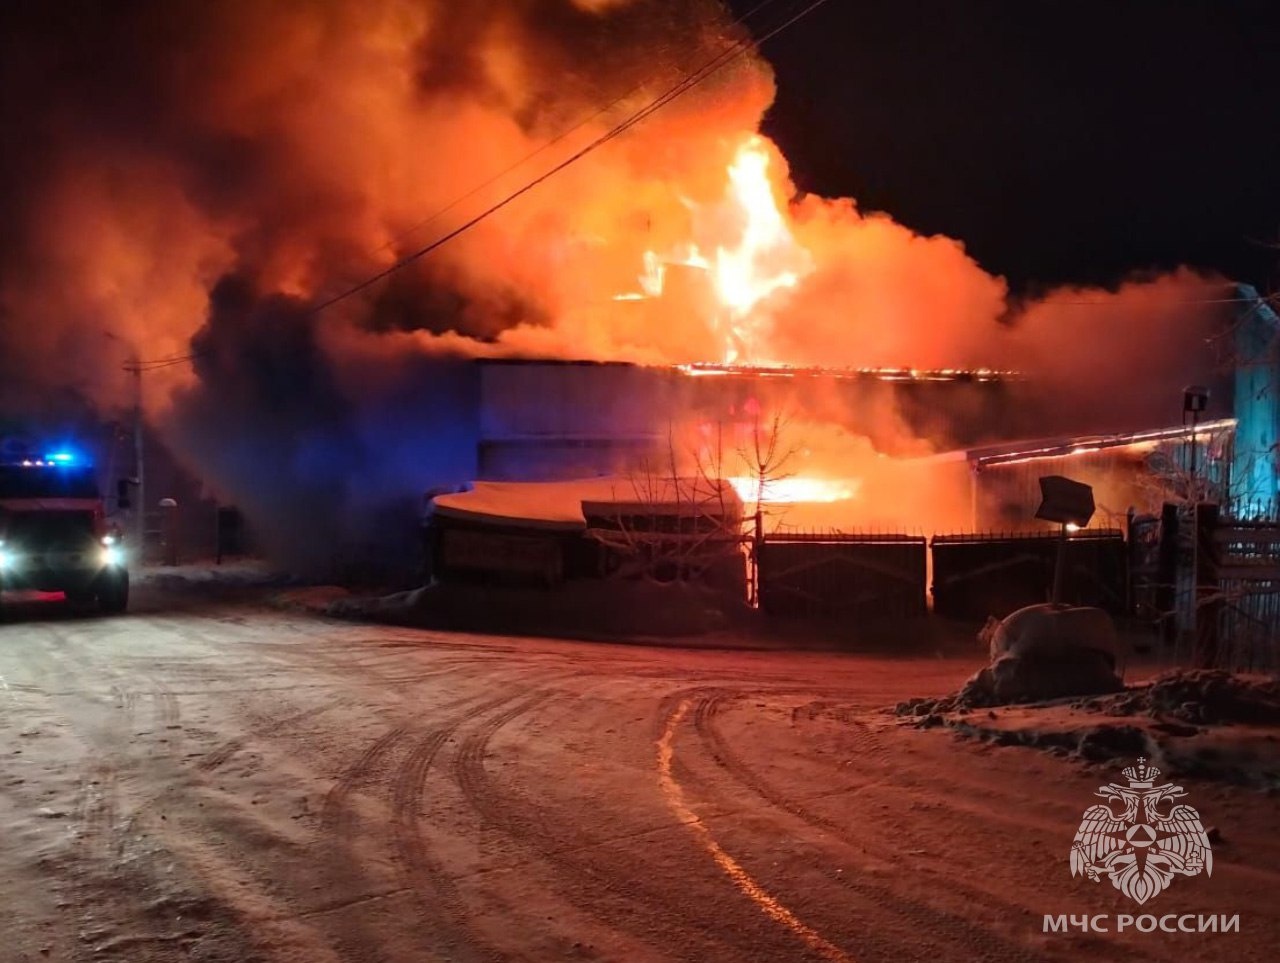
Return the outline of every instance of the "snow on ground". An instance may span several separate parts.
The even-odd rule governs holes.
[[[912,696],[954,692],[980,658],[911,658],[845,653],[687,650],[444,632],[328,620],[266,605],[266,595],[200,603],[144,585],[136,612],[121,618],[76,617],[55,606],[12,611],[0,631],[0,903],[5,909],[0,959],[8,961],[265,961],[710,961],[1149,961],[1272,960],[1280,937],[1280,839],[1273,796],[1192,775],[1182,782],[1206,823],[1219,828],[1212,876],[1180,880],[1141,910],[1108,886],[1070,877],[1067,856],[1083,811],[1115,769],[905,725],[883,708]],[[1140,913],[1241,915],[1240,934],[1044,932],[1043,915]]]
[[[187,586],[206,586],[210,584],[241,585],[254,585],[275,584],[290,581],[290,577],[282,573],[263,560],[251,558],[237,558],[219,564],[212,560],[194,561],[175,566],[149,565],[133,569],[130,573],[131,581],[135,584],[153,585],[165,589],[175,589]]]

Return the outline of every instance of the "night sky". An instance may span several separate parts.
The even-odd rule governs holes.
[[[1129,272],[1187,264],[1209,268],[1273,291],[1280,282],[1280,213],[1280,4],[1272,0],[963,0],[831,0],[763,46],[777,73],[779,95],[765,126],[792,161],[794,178],[802,189],[829,195],[853,195],[864,210],[883,210],[920,233],[939,232],[962,240],[985,269],[1005,275],[1019,291],[1062,282],[1108,283]],[[748,24],[773,23],[808,0],[787,0],[761,8]],[[759,0],[732,0],[739,16],[759,5]]]

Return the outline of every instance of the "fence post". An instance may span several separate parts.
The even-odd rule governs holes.
[[[175,499],[167,497],[159,500],[159,506],[162,511],[162,530],[163,564],[171,567],[178,566],[178,504]]]
[[[1178,513],[1176,504],[1166,502],[1162,505],[1160,536],[1157,558],[1155,601],[1156,609],[1163,619],[1161,630],[1162,641],[1170,646],[1177,638],[1178,620],[1176,612],[1178,560]]]
[[[1202,503],[1195,506],[1195,535],[1197,543],[1196,561],[1195,616],[1196,637],[1193,662],[1196,668],[1213,668],[1219,663],[1219,621],[1223,606],[1220,596],[1218,576],[1218,555],[1215,536],[1218,527],[1219,505]]]

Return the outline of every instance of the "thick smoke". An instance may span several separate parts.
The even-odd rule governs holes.
[[[743,57],[649,119],[393,277],[319,313],[310,308],[457,227],[604,132],[744,36],[716,0],[226,0],[134,0],[120,5],[72,1],[7,5],[0,57],[4,126],[23,140],[0,158],[6,237],[0,260],[0,354],[8,397],[37,409],[62,385],[110,415],[128,400],[123,360],[195,357],[146,374],[147,413],[175,450],[223,498],[241,503],[278,548],[314,560],[343,529],[337,519],[436,482],[465,480],[465,382],[449,359],[514,353],[667,362],[723,359],[729,337],[702,270],[673,263],[740,243],[748,227],[731,201],[727,169],[757,129],[774,93],[771,70],[757,55]],[[733,341],[739,357],[804,364],[1014,367],[1037,373],[1056,392],[1083,385],[1086,400],[1106,398],[1107,385],[1192,381],[1184,363],[1204,331],[1203,311],[1169,305],[1202,296],[1214,282],[1185,273],[1109,292],[1061,292],[1013,310],[1003,280],[984,271],[954,239],[918,236],[883,214],[860,212],[852,201],[794,195],[782,156],[765,140],[772,192],[794,244],[766,249],[758,266],[797,274],[750,309],[751,334]],[[619,302],[614,295],[643,288],[656,256],[668,259],[661,298]],[[1153,392],[1133,391],[1134,418]]]

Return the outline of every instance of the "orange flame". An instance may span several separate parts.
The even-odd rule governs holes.
[[[766,330],[765,320],[757,310],[766,299],[780,290],[795,287],[802,275],[812,269],[812,260],[808,252],[795,241],[779,208],[769,176],[770,157],[763,138],[757,135],[744,140],[728,169],[729,185],[728,197],[745,221],[741,236],[734,245],[718,245],[711,267],[715,292],[726,313],[730,337],[725,356],[728,362],[739,360],[743,354],[754,355]]]
[[[706,255],[692,240],[661,256],[650,250],[644,253],[644,271],[638,278],[641,291],[616,294],[614,300],[634,300],[663,296],[667,265],[679,265],[706,270],[719,311],[706,321],[724,338],[723,360],[729,364],[756,357],[764,348],[769,326],[765,304],[776,293],[793,287],[814,268],[810,253],[794,239],[770,179],[770,153],[765,138],[753,134],[742,141],[726,171],[726,187],[722,202],[694,213],[704,215],[733,238],[715,240],[713,255]]]
[[[734,476],[727,479],[744,503],[753,504],[758,500],[763,504],[796,504],[829,503],[852,500],[857,497],[860,483],[857,479],[829,479],[799,476],[765,480],[762,487],[759,479],[751,476]]]

